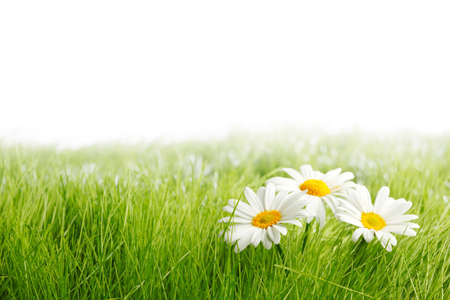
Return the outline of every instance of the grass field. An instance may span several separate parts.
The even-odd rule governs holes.
[[[0,299],[184,299],[297,299],[371,299],[450,299],[449,278],[450,217],[448,200],[450,196],[450,137],[388,136],[380,138],[362,133],[352,133],[335,136],[323,134],[316,137],[299,133],[292,135],[232,136],[223,140],[205,142],[161,143],[133,146],[108,145],[84,148],[79,150],[60,150],[50,147],[31,148],[6,145],[0,146]],[[244,186],[258,188],[269,177],[282,174],[280,167],[297,167],[307,162],[322,171],[338,167],[355,173],[356,181],[367,185],[373,196],[382,185],[389,185],[393,198],[406,198],[414,203],[409,213],[420,215],[416,222],[421,226],[416,237],[397,236],[399,243],[390,254],[376,241],[366,245],[353,243],[350,237],[355,227],[334,220],[329,212],[326,227],[309,234],[304,252],[300,251],[304,239],[303,230],[293,226],[281,241],[285,260],[273,249],[250,247],[237,255],[218,235],[225,225],[216,222],[226,214],[221,210],[230,198],[243,198]]]

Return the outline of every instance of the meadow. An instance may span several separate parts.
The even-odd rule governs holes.
[[[338,299],[450,299],[449,281],[450,213],[450,136],[422,136],[415,134],[396,134],[380,136],[356,132],[338,135],[286,132],[278,134],[259,135],[237,134],[219,140],[129,145],[111,144],[74,149],[0,144],[0,299]],[[259,188],[270,176],[284,176],[281,167],[297,168],[305,162],[322,171],[340,167],[355,174],[355,181],[366,184],[373,197],[382,185],[389,185],[393,198],[404,198],[413,202],[410,212],[419,216],[417,223],[421,226],[416,237],[397,236],[399,244],[389,253],[376,241],[369,243],[354,243],[350,238],[355,227],[338,221],[328,212],[326,225],[321,229],[312,224],[310,233],[305,239],[304,228],[290,227],[287,235],[281,239],[282,257],[276,250],[250,246],[238,254],[218,236],[226,225],[217,222],[227,214],[222,210],[230,198],[243,199],[244,187]]]

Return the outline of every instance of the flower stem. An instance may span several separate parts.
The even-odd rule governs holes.
[[[353,253],[353,262],[356,264],[360,264],[364,258],[365,256],[365,249],[367,248],[367,244],[365,240],[362,238],[361,238],[355,248],[355,250]]]
[[[278,253],[281,258],[283,265],[286,265],[286,261],[284,253],[280,245],[278,244],[276,244],[275,247]],[[289,274],[289,272],[286,268],[285,273],[286,278]]]
[[[283,251],[282,250],[281,246],[278,244],[276,244],[275,247],[283,262],[284,264],[285,262],[285,256]]]
[[[305,229],[303,239],[301,250],[302,255],[304,252],[304,248],[305,250],[306,244],[308,239],[311,226],[310,223],[307,223]]]
[[[354,267],[360,265],[363,260],[365,256],[365,250],[367,246],[367,244],[363,238],[361,238],[357,243],[352,252],[351,253],[352,256],[351,261],[347,269],[344,273],[344,278],[347,278],[351,273]]]

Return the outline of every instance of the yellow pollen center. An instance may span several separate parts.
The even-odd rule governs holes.
[[[326,184],[326,183],[321,180],[315,179],[310,179],[305,181],[298,187],[302,190],[302,191],[307,190],[307,194],[321,197],[326,195],[330,193],[331,192],[329,188]]]
[[[361,216],[361,222],[363,226],[369,229],[380,230],[386,226],[386,222],[385,221],[381,216],[377,214],[372,212],[366,213],[363,212]]]
[[[279,211],[275,210],[272,210],[268,211],[264,211],[258,214],[253,218],[252,223],[253,226],[265,229],[277,223],[281,220],[281,214]]]

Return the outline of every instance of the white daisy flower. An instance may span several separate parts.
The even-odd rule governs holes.
[[[342,221],[360,227],[354,231],[352,237],[353,241],[357,241],[362,234],[367,243],[372,241],[375,235],[382,245],[387,251],[391,251],[393,246],[397,245],[397,241],[393,233],[409,236],[415,236],[416,232],[413,229],[419,228],[419,224],[408,222],[419,217],[415,215],[404,215],[412,206],[412,202],[401,199],[395,200],[389,196],[389,188],[385,186],[380,189],[376,197],[374,206],[372,203],[370,194],[366,187],[361,185],[356,185],[355,189],[350,191],[346,200],[342,200],[336,212],[336,217]]]
[[[283,168],[284,173],[285,171],[292,178],[279,177],[275,177],[268,180],[267,183],[271,183],[275,185],[277,190],[290,192],[307,191],[307,193],[304,197],[307,202],[306,210],[310,216],[309,223],[314,216],[319,222],[321,227],[325,224],[326,213],[325,209],[324,202],[329,206],[334,213],[337,205],[339,202],[338,197],[344,197],[346,190],[353,187],[355,183],[351,181],[354,177],[353,173],[349,172],[341,173],[341,168],[331,170],[324,174],[322,172],[313,170],[310,165],[302,165],[299,171],[289,168]]]
[[[224,235],[226,241],[232,244],[236,242],[235,252],[243,251],[250,243],[255,247],[262,243],[266,249],[272,248],[272,243],[279,244],[281,235],[287,235],[287,229],[282,224],[292,224],[301,227],[302,225],[298,218],[307,216],[303,208],[305,204],[303,201],[295,201],[300,195],[306,192],[299,191],[295,194],[289,194],[286,192],[280,192],[275,195],[275,188],[271,183],[265,187],[260,187],[255,195],[253,190],[247,187],[244,193],[248,203],[233,199],[229,200],[228,206],[223,207],[225,211],[234,214],[231,216],[223,218],[218,222],[232,223]]]

